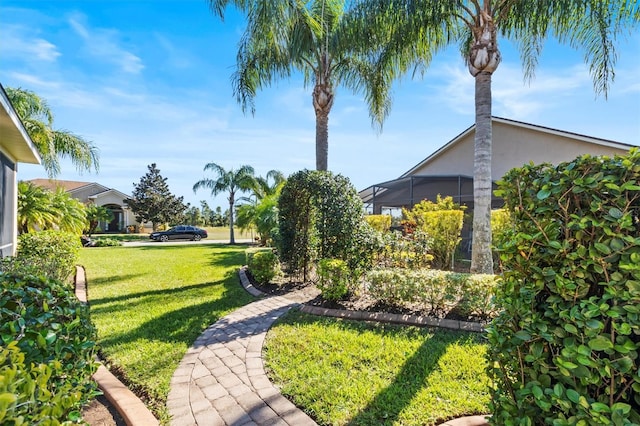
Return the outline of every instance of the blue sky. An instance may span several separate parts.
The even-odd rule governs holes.
[[[151,163],[156,163],[172,192],[194,205],[205,199],[213,207],[227,205],[223,196],[212,199],[206,190],[193,194],[192,184],[206,176],[202,171],[205,164],[212,161],[228,169],[247,164],[253,166],[259,176],[274,168],[288,175],[300,169],[315,169],[315,120],[311,103],[311,89],[304,89],[300,76],[281,81],[257,94],[255,116],[243,114],[232,93],[230,78],[234,70],[237,44],[243,31],[243,19],[230,9],[223,23],[210,13],[206,0],[83,0],[0,0],[0,82],[6,87],[20,87],[34,91],[48,101],[55,116],[54,128],[69,130],[90,140],[100,148],[100,172],[78,174],[72,165],[64,161],[59,179],[97,182],[129,194]],[[373,129],[363,98],[339,87],[329,123],[329,170],[347,176],[359,191],[372,184],[396,178],[474,123],[473,81],[455,47],[439,54],[421,79],[404,78],[394,86],[392,111],[380,135]],[[595,96],[591,79],[580,53],[550,41],[545,46],[534,80],[527,84],[523,79],[518,53],[505,40],[500,41],[503,60],[493,79],[493,115],[640,146],[640,30],[619,41],[615,81],[607,99]],[[19,164],[18,176],[22,180],[47,176],[41,166]]]

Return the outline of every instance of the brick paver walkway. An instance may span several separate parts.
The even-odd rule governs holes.
[[[271,383],[265,373],[262,358],[262,348],[266,333],[276,319],[293,307],[314,297],[308,293],[300,292],[285,296],[271,297],[259,300],[234,311],[211,326],[195,341],[182,360],[172,379],[167,404],[173,426],[209,425],[213,426],[270,425],[293,425],[297,426],[316,425],[313,420],[284,397]]]

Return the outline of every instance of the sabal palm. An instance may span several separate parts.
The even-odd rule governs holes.
[[[538,0],[532,1],[508,0],[359,0],[352,17],[358,21],[351,36],[355,38],[369,40],[376,44],[369,47],[380,77],[376,79],[378,92],[386,95],[393,79],[400,76],[413,66],[427,66],[435,52],[453,42],[459,43],[464,58],[475,81],[475,117],[474,194],[473,241],[471,270],[475,272],[492,273],[490,214],[492,181],[491,170],[492,112],[491,87],[492,75],[499,65],[501,56],[498,44],[498,34],[514,41],[520,51],[526,76],[531,78],[544,42],[549,36],[555,36],[559,41],[584,50],[585,60],[589,65],[596,92],[605,94],[614,77],[613,68],[616,58],[614,43],[617,36],[637,24],[640,14],[638,3],[621,0]],[[386,104],[372,105],[373,110],[388,109]],[[375,103],[381,96],[372,96]]]
[[[236,193],[248,191],[256,186],[255,177],[255,171],[251,166],[245,165],[236,170],[232,169],[227,171],[219,165],[213,162],[205,165],[204,171],[212,171],[217,176],[213,179],[205,178],[195,183],[193,187],[194,194],[201,188],[210,189],[212,197],[224,192],[228,192],[230,235],[230,244],[235,244],[234,231],[234,209]]]
[[[60,173],[60,159],[69,158],[78,171],[99,171],[98,148],[90,142],[77,135],[67,131],[53,129],[53,115],[46,101],[33,92],[19,88],[17,89],[6,87],[8,97],[21,120],[27,132],[33,141],[42,159],[43,165],[49,177],[54,177]]]
[[[247,28],[241,40],[237,56],[237,70],[233,76],[234,93],[243,110],[255,112],[254,98],[258,90],[280,79],[290,77],[295,70],[303,74],[305,88],[313,84],[312,103],[316,118],[316,170],[328,170],[328,129],[329,115],[334,102],[336,86],[342,85],[356,92],[363,92],[368,101],[374,94],[370,89],[371,70],[368,63],[355,53],[353,43],[346,43],[342,34],[350,30],[343,23],[346,0],[281,1],[267,0],[209,0],[212,11],[222,18],[226,7],[231,4],[247,14]],[[377,122],[381,122],[388,111],[383,108],[371,117]]]

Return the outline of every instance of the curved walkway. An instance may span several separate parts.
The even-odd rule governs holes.
[[[182,360],[172,378],[167,403],[173,426],[209,425],[213,426],[270,425],[293,425],[298,426],[317,425],[312,419],[283,396],[272,384],[265,373],[262,358],[262,348],[266,333],[276,319],[292,308],[315,297],[307,292],[297,292],[286,296],[270,297],[256,301],[237,310],[221,319],[206,330],[194,343]],[[255,295],[259,294],[243,282],[246,289]]]
[[[218,321],[203,332],[185,354],[172,378],[167,403],[172,426],[204,426],[283,425],[298,426],[317,425],[317,423],[283,396],[267,377],[262,360],[262,348],[267,332],[275,320],[294,307],[300,306],[320,294],[317,289],[305,289],[282,296],[263,298],[236,310]],[[303,305],[303,310],[309,313],[355,319],[441,327],[462,330],[481,332],[483,328],[481,324],[458,321],[389,314],[378,314],[331,310]],[[478,426],[487,424],[484,416],[472,416],[447,422],[443,426]],[[251,285],[243,270],[239,270],[240,280],[245,289],[254,296],[265,296]]]

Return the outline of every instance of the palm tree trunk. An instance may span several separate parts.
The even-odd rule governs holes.
[[[235,244],[234,231],[234,208],[235,200],[234,193],[235,192],[231,191],[228,198],[229,202],[229,215],[230,237],[230,244]]]
[[[491,167],[492,146],[491,95],[491,80],[492,76],[491,72],[482,71],[475,76],[475,92],[476,112],[474,150],[474,200],[472,254],[471,273],[493,274],[493,262],[491,248],[491,225],[490,221],[491,215],[492,184]]]
[[[316,114],[316,170],[326,171],[328,168],[328,114],[323,111]]]

